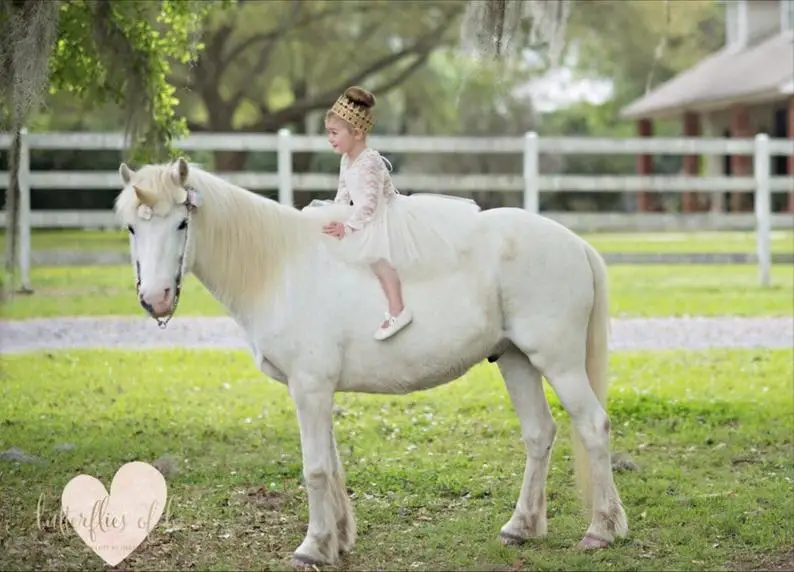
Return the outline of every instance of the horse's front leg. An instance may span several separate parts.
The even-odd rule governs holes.
[[[308,530],[305,538],[292,557],[300,564],[318,565],[335,564],[339,556],[340,546],[337,524],[344,520],[342,515],[350,508],[344,501],[342,495],[346,495],[346,491],[337,491],[339,486],[337,456],[334,440],[332,415],[333,401],[333,389],[331,385],[310,377],[291,377],[289,381],[289,391],[295,403],[300,430],[304,478],[308,496],[309,512]],[[344,539],[346,545],[352,539]]]

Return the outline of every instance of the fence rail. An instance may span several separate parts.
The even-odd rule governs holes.
[[[764,133],[752,139],[693,138],[641,138],[539,137],[531,131],[522,137],[495,137],[371,136],[371,144],[383,152],[402,153],[495,154],[522,154],[523,174],[450,175],[394,174],[396,187],[414,192],[440,192],[451,189],[462,192],[481,191],[522,194],[524,208],[538,213],[540,193],[545,192],[709,192],[753,192],[755,196],[754,224],[757,235],[757,252],[761,285],[769,285],[771,264],[770,234],[773,226],[791,226],[790,216],[772,216],[770,192],[794,192],[794,183],[790,177],[771,176],[770,157],[794,155],[794,140],[771,139]],[[114,225],[112,213],[104,211],[30,211],[30,189],[119,189],[120,183],[118,172],[30,171],[30,150],[124,150],[127,143],[121,133],[25,133],[21,136],[19,259],[22,286],[30,287],[30,227],[76,226],[99,227]],[[306,173],[293,174],[292,169],[292,152],[330,152],[325,136],[292,135],[287,129],[275,134],[197,133],[177,142],[176,146],[186,151],[244,151],[277,153],[277,171],[273,173],[234,172],[222,174],[228,181],[252,190],[277,189],[280,203],[293,205],[293,190],[334,191],[339,180],[336,174]],[[753,176],[711,176],[707,177],[610,175],[598,176],[539,174],[540,154],[702,155],[751,155],[754,159]],[[744,215],[717,216],[713,213],[706,217],[695,215],[692,220],[748,220]],[[10,148],[12,135],[0,132],[0,147]],[[8,173],[0,172],[0,188],[8,188]],[[633,217],[624,213],[609,213],[606,217]],[[0,224],[7,224],[3,213]]]

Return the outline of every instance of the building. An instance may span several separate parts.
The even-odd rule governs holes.
[[[726,40],[724,47],[622,109],[623,117],[636,120],[639,136],[653,136],[653,121],[681,120],[683,136],[728,137],[753,137],[756,133],[764,132],[775,138],[794,138],[794,0],[725,0]],[[683,173],[687,175],[708,174],[727,174],[750,175],[753,170],[753,156],[705,156],[701,165],[701,156],[685,156],[683,163]],[[707,195],[690,192],[682,195],[682,211],[689,212],[706,210],[736,212],[753,210],[753,199],[750,193],[716,193]],[[794,175],[794,156],[772,158],[772,175]],[[773,195],[773,211],[794,211],[794,193]],[[648,192],[638,196],[638,211],[659,210],[659,204]],[[639,156],[637,164],[638,174],[645,175],[652,173],[652,156]]]

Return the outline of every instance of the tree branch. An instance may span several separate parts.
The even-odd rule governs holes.
[[[227,128],[231,126],[224,125],[230,115],[226,103],[221,96],[219,88],[222,71],[222,56],[224,47],[233,30],[233,26],[224,23],[211,36],[194,69],[189,74],[189,84],[194,86],[206,108],[208,115],[207,125],[199,130],[204,130],[208,127],[212,129]]]
[[[382,94],[387,93],[401,84],[410,77],[413,73],[426,64],[431,52],[429,51],[419,54],[415,61],[391,80],[384,83],[376,87],[373,91]]]
[[[168,80],[178,89],[191,90],[195,89],[202,93],[207,89],[216,89],[225,66],[222,55],[227,42],[235,28],[234,24],[222,23],[209,34],[205,49],[198,54],[192,69],[187,66],[179,66],[184,72],[184,78],[172,73]]]
[[[265,44],[259,53],[259,57],[254,65],[247,73],[252,77],[258,77],[264,74],[270,63],[269,57],[274,45],[286,33],[294,31],[320,21],[330,16],[337,16],[347,9],[343,3],[338,3],[335,8],[309,14],[295,22],[295,17],[299,14],[303,5],[301,0],[293,0],[292,9],[289,17],[285,18],[277,28],[266,33],[254,35],[243,41],[230,52],[224,60],[224,66],[228,66],[246,50],[259,43]],[[234,93],[228,100],[228,104],[236,109],[247,94],[248,83]],[[358,4],[356,12],[360,14],[380,7],[368,4]]]
[[[190,132],[200,132],[207,131],[207,126],[205,125],[199,124],[194,122],[190,120],[187,120],[187,127]]]
[[[322,20],[330,16],[338,16],[346,10],[345,2],[338,2],[334,8],[324,10],[320,12],[310,13],[300,20],[294,21],[285,20],[275,29],[263,33],[255,34],[243,40],[228,53],[224,60],[223,65],[228,66],[244,52],[258,43],[272,43],[287,32],[291,32]],[[379,7],[368,4],[362,4],[357,8],[357,12],[362,13],[372,10]],[[301,8],[295,8],[294,5],[303,6],[302,0],[295,0],[292,12],[292,19]]]
[[[416,42],[404,50],[390,54],[372,63],[362,70],[350,76],[335,87],[312,97],[299,100],[290,106],[273,113],[263,114],[260,121],[246,129],[250,131],[267,132],[304,117],[306,113],[331,106],[338,96],[347,86],[361,83],[365,79],[386,69],[413,55],[418,56],[416,60],[395,78],[383,85],[380,91],[393,89],[403,81],[426,62],[438,40],[450,26],[453,18],[445,18],[441,25],[424,36],[420,37]]]
[[[264,33],[254,34],[241,41],[228,52],[222,59],[222,65],[227,68],[248,49],[261,42],[273,44],[272,43],[287,31],[301,25],[300,23],[295,23],[294,18],[302,10],[302,4],[300,0],[293,0],[291,4],[291,9],[286,17],[280,22],[276,28]]]
[[[417,55],[428,54],[435,46],[439,44],[439,40],[451,25],[453,21],[452,17],[457,10],[447,13],[441,25],[424,36],[420,37],[414,44],[402,51],[389,55],[357,73],[350,76],[336,87],[328,92],[337,94],[344,90],[347,86],[358,84],[368,77],[385,69],[391,65],[398,62],[408,55],[414,54]]]

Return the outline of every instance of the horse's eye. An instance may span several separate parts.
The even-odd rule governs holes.
[[[135,235],[133,227],[130,225],[127,226],[129,233]]]
[[[178,230],[182,230],[186,228],[187,226],[187,220],[185,219],[183,219],[179,225],[178,228]]]

